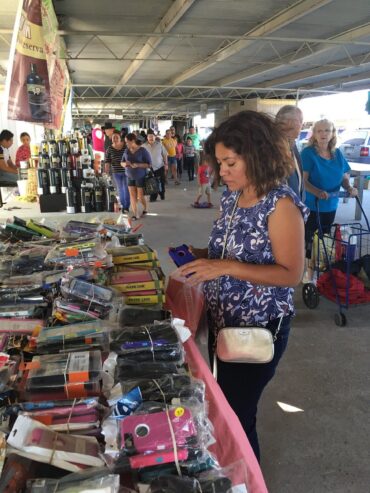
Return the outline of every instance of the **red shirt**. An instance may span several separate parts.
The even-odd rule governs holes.
[[[209,167],[205,164],[201,165],[200,165],[198,169],[198,173],[199,181],[201,185],[205,184],[209,184],[210,173],[209,172]]]
[[[93,145],[92,146],[94,151],[103,152],[105,152],[105,144],[104,146],[105,139],[105,135],[103,131],[99,128],[92,130],[92,141]]]
[[[15,163],[17,167],[20,167],[20,161],[28,161],[31,157],[31,155],[30,146],[26,145],[22,145],[17,149],[16,156],[16,161]]]
[[[177,159],[181,159],[183,155],[183,145],[182,143],[178,143],[176,146],[176,157]]]

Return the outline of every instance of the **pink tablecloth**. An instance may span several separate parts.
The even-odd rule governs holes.
[[[268,493],[261,470],[239,420],[227,401],[222,391],[218,385],[192,337],[185,343],[186,357],[194,377],[201,379],[206,383],[206,394],[209,405],[209,417],[214,425],[216,442],[210,449],[216,456],[221,466],[225,467],[242,459],[246,464],[248,476],[248,493]],[[167,308],[172,311],[173,316],[184,319],[194,335],[202,313],[203,304],[200,288],[192,288],[184,282],[184,279],[171,276],[167,290]]]

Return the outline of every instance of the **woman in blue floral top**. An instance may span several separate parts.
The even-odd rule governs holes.
[[[274,359],[269,363],[262,364],[228,363],[218,360],[218,382],[230,404],[239,418],[259,461],[259,448],[256,427],[257,405],[264,388],[274,375],[278,363],[287,345],[291,318],[294,312],[292,287],[301,281],[304,265],[304,222],[308,214],[307,209],[285,182],[294,168],[288,144],[270,117],[253,111],[245,111],[232,116],[213,131],[206,144],[206,151],[215,159],[216,169],[229,190],[222,195],[220,217],[215,221],[207,249],[192,249],[196,260],[180,268],[180,274],[189,275],[188,282],[194,284],[203,282],[210,323],[210,349],[213,345],[215,332],[223,327],[264,326],[274,334],[282,318],[275,344]],[[226,230],[231,218],[224,258],[221,260]],[[236,210],[232,214],[236,202]]]

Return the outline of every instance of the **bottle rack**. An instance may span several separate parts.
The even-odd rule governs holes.
[[[45,136],[38,148],[38,155],[31,158],[32,164],[37,166],[37,191],[41,212],[56,212],[65,210],[70,214],[108,211],[109,212],[116,212],[118,208],[116,192],[110,178],[103,178],[95,173],[86,138],[82,133],[74,133],[68,136],[57,139],[52,134]]]

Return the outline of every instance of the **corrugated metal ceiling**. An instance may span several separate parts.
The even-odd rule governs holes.
[[[298,91],[301,96],[316,94],[320,91],[346,91],[370,87],[370,0],[303,0],[296,2],[285,0],[112,0],[54,0],[54,6],[60,22],[60,33],[64,36],[68,51],[68,63],[74,85],[75,109],[80,115],[99,114],[103,117],[113,111],[184,114],[198,111],[201,103],[206,102],[210,109],[216,109],[229,100],[251,97],[295,97]],[[9,18],[1,17],[0,27],[9,27]],[[2,65],[4,40],[0,38],[0,61]],[[6,10],[1,4],[9,3],[0,0],[0,14]]]

